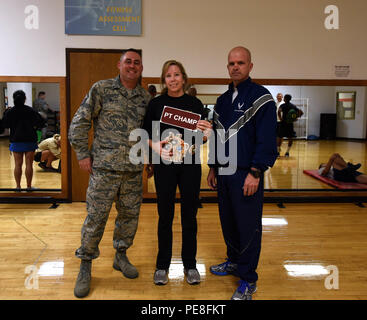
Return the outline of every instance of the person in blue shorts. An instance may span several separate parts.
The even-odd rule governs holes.
[[[14,107],[7,109],[4,114],[3,121],[5,128],[10,128],[10,145],[9,150],[13,153],[15,165],[14,170],[14,176],[16,184],[16,191],[21,191],[21,183],[23,160],[25,158],[25,173],[27,185],[26,191],[31,191],[35,189],[32,186],[34,151],[38,148],[37,141],[37,129],[43,128],[45,125],[45,121],[38,112],[33,109],[32,107],[25,105],[26,97],[25,91],[18,90],[13,93]]]

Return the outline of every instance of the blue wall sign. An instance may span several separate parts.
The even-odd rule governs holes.
[[[141,35],[141,0],[65,0],[65,33],[72,35],[131,35],[129,36]]]

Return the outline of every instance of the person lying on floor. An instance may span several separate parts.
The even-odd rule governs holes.
[[[367,184],[367,175],[361,172],[357,171],[362,165],[359,163],[355,165],[349,162],[348,163],[344,160],[340,154],[334,153],[329,159],[328,163],[321,163],[318,171],[319,175],[342,182],[353,183],[358,183]]]

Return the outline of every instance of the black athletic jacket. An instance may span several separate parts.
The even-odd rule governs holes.
[[[5,111],[3,119],[3,124],[5,128],[10,128],[10,142],[37,142],[37,135],[36,130],[44,127],[46,123],[39,113],[32,108],[26,105],[22,105],[13,107]]]

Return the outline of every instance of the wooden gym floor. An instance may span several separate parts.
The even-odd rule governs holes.
[[[284,208],[279,208],[274,204],[264,204],[262,250],[258,270],[259,276],[258,291],[253,297],[257,300],[327,300],[332,299],[367,300],[367,276],[364,268],[367,258],[367,209],[354,204],[333,204],[286,204]],[[80,230],[86,214],[85,203],[65,203],[54,209],[50,209],[50,204],[0,204],[0,299],[23,299],[27,300],[44,299],[74,299],[73,290],[80,262],[73,254],[80,244]],[[101,256],[93,262],[91,292],[86,299],[167,300],[188,300],[195,299],[208,300],[229,299],[236,288],[238,279],[232,276],[220,277],[212,275],[209,271],[210,265],[222,262],[226,256],[216,204],[205,204],[198,210],[198,242],[197,265],[203,282],[196,286],[190,286],[185,281],[180,257],[181,241],[179,207],[177,203],[174,224],[174,237],[173,258],[169,274],[170,280],[166,286],[155,286],[152,281],[157,250],[157,215],[156,204],[144,203],[142,207],[138,229],[134,243],[128,252],[129,258],[139,268],[140,275],[137,279],[131,280],[124,278],[121,273],[112,268],[114,253],[112,238],[116,210],[112,209],[100,247]],[[266,173],[266,188],[310,188],[323,189],[329,187],[312,178],[302,174],[303,169],[313,169],[335,152],[342,154],[347,161],[362,163],[361,171],[366,172],[366,143],[350,141],[296,141],[292,148],[290,158],[280,157],[273,168]],[[13,162],[7,149],[8,141],[0,138],[0,188],[10,188],[13,182],[12,171]],[[34,176],[34,186],[47,188],[56,186],[61,181],[59,173],[43,172],[35,165]],[[206,188],[206,168],[203,168],[202,188]],[[152,189],[153,178],[148,181]],[[284,142],[282,154],[287,146]]]
[[[367,276],[365,269],[367,258],[367,209],[351,204],[288,204],[282,209],[273,204],[264,204],[262,249],[258,271],[259,275],[258,290],[253,300],[312,300],[367,299]],[[73,254],[80,244],[80,229],[85,217],[85,203],[60,204],[57,209],[50,209],[48,204],[0,204],[0,300],[13,299],[28,300],[39,299],[74,299],[73,290],[80,262]],[[198,242],[197,265],[203,281],[198,285],[191,286],[185,282],[180,258],[181,236],[178,203],[174,223],[174,238],[173,257],[169,275],[169,283],[165,286],[155,286],[152,281],[157,250],[157,216],[155,204],[143,204],[138,229],[134,243],[128,252],[129,259],[137,266],[140,273],[139,278],[132,280],[124,278],[121,273],[112,268],[114,253],[112,245],[113,228],[116,211],[112,209],[100,247],[101,256],[93,262],[91,292],[86,299],[167,300],[182,300],[195,299],[208,300],[229,299],[236,288],[238,279],[232,276],[218,277],[209,273],[209,266],[225,260],[225,251],[216,204],[205,204],[198,210]]]

